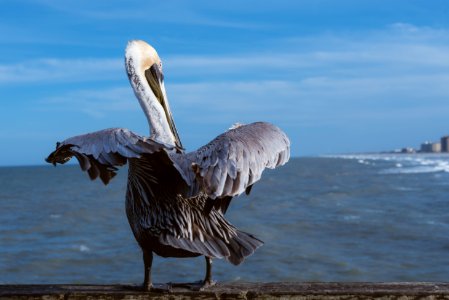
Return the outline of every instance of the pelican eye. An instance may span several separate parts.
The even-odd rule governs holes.
[[[158,65],[159,70],[162,74],[162,61],[160,61]]]

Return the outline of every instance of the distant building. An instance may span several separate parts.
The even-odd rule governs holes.
[[[445,136],[441,138],[441,152],[449,152],[449,136]]]
[[[410,147],[405,147],[407,148],[402,148],[401,151],[401,153],[409,153],[407,154],[412,153],[416,153],[415,149],[414,149]]]
[[[425,142],[421,144],[420,152],[430,153],[434,153],[441,152],[441,144],[439,143]]]
[[[436,153],[441,152],[441,143],[437,142],[439,143],[433,143],[432,146],[432,152]]]
[[[423,143],[422,143],[420,148],[420,152],[431,152],[431,149],[432,143],[427,141]]]

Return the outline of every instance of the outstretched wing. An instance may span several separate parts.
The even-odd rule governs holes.
[[[174,149],[172,147],[138,135],[126,129],[120,128],[112,128],[69,138],[60,143],[57,143],[57,148],[47,157],[46,161],[55,165],[58,163],[63,164],[69,160],[75,155],[83,171],[87,171],[92,180],[100,177],[105,185],[116,175],[117,167],[126,164],[128,158],[139,158],[144,154],[149,154],[160,151],[163,149]]]
[[[290,154],[290,142],[286,134],[277,127],[268,123],[258,122],[239,126],[220,135],[206,145],[193,152],[186,154],[185,157],[173,155],[172,159],[178,162],[179,169],[184,170],[184,178],[191,187],[192,191],[203,190],[212,199],[228,199],[249,190],[254,183],[259,180],[265,168],[274,168],[284,164],[288,161]]]

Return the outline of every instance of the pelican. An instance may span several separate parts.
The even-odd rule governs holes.
[[[64,164],[74,156],[78,161],[82,170],[87,172],[91,180],[98,178],[106,185],[115,176],[119,166],[129,164],[126,197],[126,213],[132,232],[143,253],[144,271],[143,290],[154,289],[151,278],[151,269],[154,253],[162,257],[189,257],[206,256],[206,275],[200,286],[205,287],[213,285],[212,274],[212,258],[225,259],[236,266],[264,243],[251,234],[239,230],[226,220],[224,216],[232,198],[244,193],[249,194],[254,183],[260,179],[264,169],[283,165],[288,161],[290,154],[290,141],[284,132],[272,124],[261,122],[244,125],[238,124],[195,151],[185,152],[175,125],[164,86],[164,78],[161,60],[153,47],[141,40],[128,41],[125,53],[125,66],[130,83],[148,121],[150,129],[150,137],[141,136],[123,128],[112,128],[73,137],[57,143],[56,148],[46,159],[49,164]]]

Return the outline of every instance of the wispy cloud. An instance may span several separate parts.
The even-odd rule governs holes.
[[[157,2],[128,1],[126,7],[119,5],[115,5],[113,1],[92,3],[91,1],[71,1],[69,6],[66,1],[58,1],[38,0],[37,3],[66,14],[80,16],[84,18],[100,20],[111,20],[150,23],[176,24],[206,26],[247,29],[262,28],[267,26],[260,23],[249,22],[233,19],[223,19],[221,14],[216,13],[220,11],[215,2],[213,6],[208,5],[207,1],[203,3],[188,3],[184,1],[168,2],[161,1]]]
[[[165,56],[161,53],[167,78],[177,81],[213,80],[215,76],[226,76],[230,81],[247,80],[254,78],[266,80],[274,80],[317,76],[360,77],[370,78],[374,76],[414,74],[439,73],[446,74],[449,67],[449,30],[416,27],[409,24],[395,23],[384,29],[352,36],[338,35],[323,35],[314,37],[281,39],[271,43],[277,46],[257,51],[238,52],[231,55],[216,54],[212,55],[177,55]],[[0,83],[23,82],[107,80],[125,77],[122,58],[77,58],[71,59],[47,58],[0,65]]]
[[[164,65],[167,80],[166,84],[169,98],[175,105],[172,109],[184,118],[194,118],[190,113],[192,109],[202,111],[202,118],[191,119],[192,122],[214,122],[215,115],[221,114],[220,122],[246,121],[252,117],[308,124],[314,122],[338,122],[344,119],[356,118],[368,111],[380,114],[394,111],[398,114],[410,107],[431,107],[435,110],[446,109],[444,102],[449,96],[449,43],[441,42],[449,38],[449,31],[418,27],[408,24],[396,23],[373,33],[371,37],[335,37],[328,43],[326,37],[317,37],[301,50],[302,40],[289,40],[283,42],[295,45],[283,50],[260,53],[242,53],[234,55],[208,56],[187,55],[166,57]],[[10,66],[9,72],[15,74],[12,78],[0,77],[0,82],[27,80],[80,80],[104,78],[104,74],[114,77],[124,76],[122,59],[97,60],[91,59],[81,60],[44,60]],[[97,91],[90,90],[74,91],[51,100],[62,103],[77,103],[64,108],[84,112],[92,116],[100,116],[116,108],[127,107],[135,99],[129,87]]]
[[[361,125],[368,122],[376,122],[380,119],[393,122],[416,118],[427,118],[432,116],[432,112],[448,111],[447,100],[449,93],[449,75],[417,76],[391,77],[351,78],[311,77],[296,81],[268,81],[232,82],[218,82],[175,84],[167,85],[168,93],[177,115],[194,123],[230,123],[238,121],[247,122],[263,119],[282,124],[294,124],[298,126],[308,126],[314,124],[327,125],[334,125],[344,122],[358,121]],[[409,113],[412,106],[414,114]],[[420,109],[422,110],[420,114],[415,113]]]
[[[167,92],[176,118],[188,123],[229,125],[235,122],[246,122],[265,120],[294,127],[327,126],[357,122],[362,126],[372,126],[377,122],[414,122],[441,112],[448,112],[446,102],[449,96],[449,43],[442,42],[449,37],[448,32],[398,23],[360,39],[352,37],[334,37],[328,44],[325,37],[317,37],[302,49],[303,40],[282,41],[293,46],[275,51],[255,53],[239,53],[234,55],[206,56],[190,55],[166,57],[164,65],[167,81]],[[51,83],[61,81],[71,82],[124,79],[125,75],[122,59],[44,59],[0,66],[0,83],[27,82]],[[94,118],[101,118],[113,112],[126,111],[138,111],[139,107],[130,87],[124,85],[119,87],[94,89],[78,88],[63,92],[57,96],[47,97],[41,101],[40,110],[62,110],[81,113]]]
[[[115,79],[126,76],[124,70],[122,59],[101,59],[87,58],[71,59],[45,58],[20,62],[12,64],[6,64],[0,65],[0,83],[40,83],[69,82],[76,82],[90,80],[108,80]]]
[[[113,88],[90,90],[82,90],[70,91],[61,95],[46,98],[39,100],[39,106],[36,107],[37,110],[50,111],[62,111],[77,112],[85,114],[94,118],[101,118],[111,112],[138,111],[139,106],[131,89],[127,87],[118,87]]]
[[[364,123],[375,123],[381,119],[399,122],[414,121],[418,118],[431,117],[432,112],[449,111],[446,104],[449,94],[449,32],[441,29],[421,28],[409,24],[395,23],[381,31],[373,32],[371,36],[333,37],[329,43],[323,36],[308,41],[307,47],[300,49],[299,45],[304,45],[304,41],[299,39],[287,41],[292,45],[282,52],[260,53],[253,55],[244,54],[231,56],[204,57],[167,57],[168,73],[183,79],[189,78],[188,83],[180,84],[167,84],[173,90],[168,92],[181,101],[180,105],[187,109],[189,105],[200,107],[215,114],[224,113],[246,119],[250,116],[262,116],[282,122],[287,120],[298,125],[315,124],[336,124],[357,121]],[[208,80],[190,80],[201,73],[208,74]],[[415,113],[420,108],[424,110],[422,114]],[[213,120],[201,118],[204,122]]]
[[[284,72],[291,76],[293,70],[297,76],[303,75],[337,73],[341,76],[361,75],[369,77],[373,74],[414,72],[418,73],[427,72],[447,72],[449,65],[449,31],[440,29],[424,28],[414,26],[409,24],[395,23],[381,30],[360,33],[351,35],[337,34],[327,34],[313,37],[289,38],[271,42],[276,46],[249,53],[238,53],[231,56],[218,55],[204,56],[175,56],[166,58],[166,65],[171,74],[191,76],[193,74],[237,74],[241,72],[251,72],[259,77],[262,71],[266,76],[271,74],[278,75]]]

